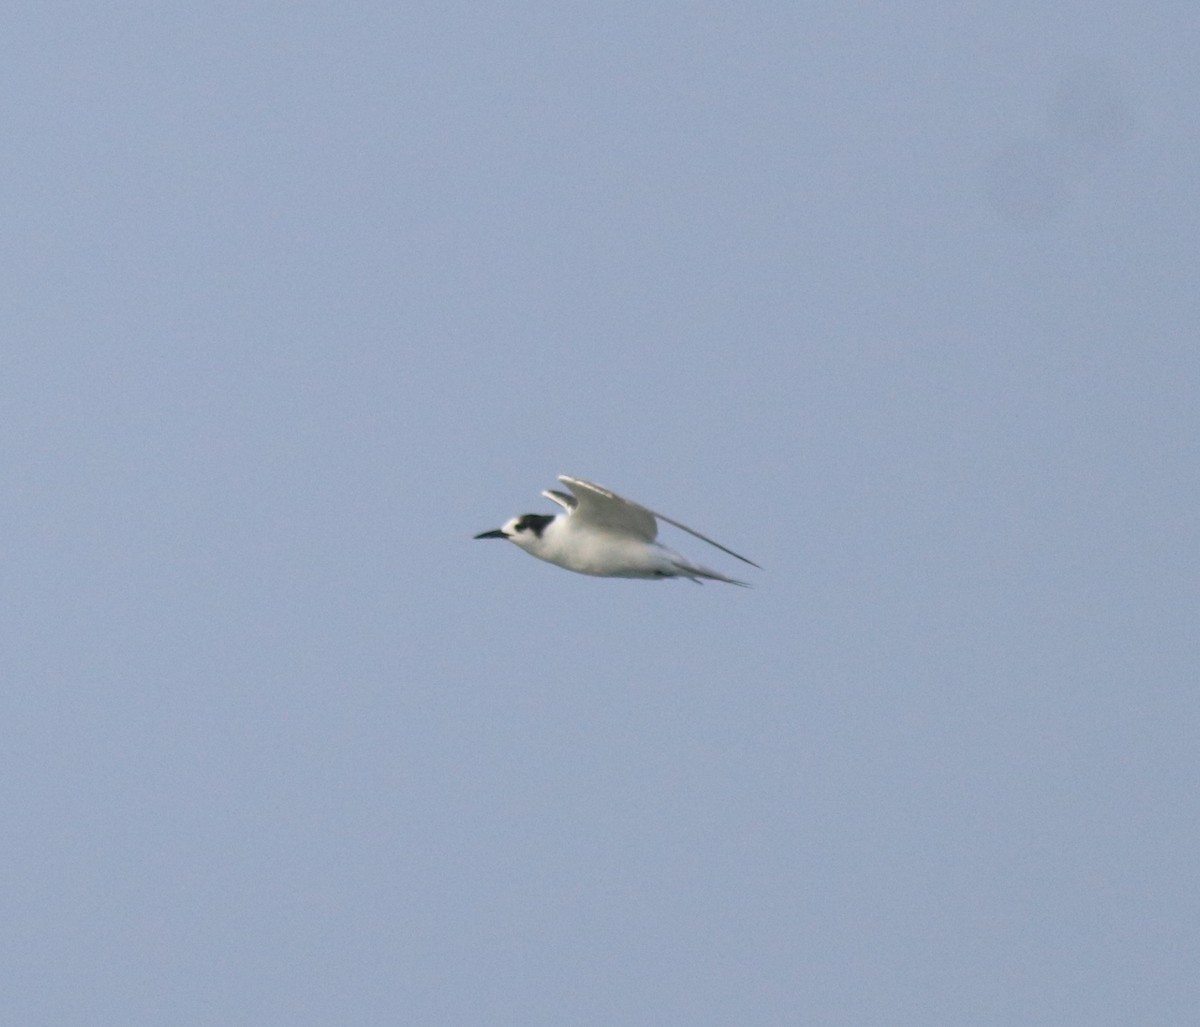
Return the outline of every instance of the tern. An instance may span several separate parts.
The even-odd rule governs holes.
[[[570,494],[551,489],[541,493],[566,511],[556,515],[529,513],[512,518],[500,529],[481,532],[474,539],[506,539],[537,558],[578,573],[606,577],[658,579],[683,577],[700,584],[704,578],[745,587],[749,585],[691,561],[656,541],[658,519],[674,526],[755,567],[760,566],[685,525],[586,480],[563,475],[557,479],[570,490]]]

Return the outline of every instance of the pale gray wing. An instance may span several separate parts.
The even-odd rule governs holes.
[[[738,559],[761,570],[761,566],[704,535],[664,515],[652,511],[648,511],[661,520],[678,528]]]
[[[544,490],[542,495],[564,508],[569,514],[576,507],[577,501],[574,496],[555,490]]]
[[[682,530],[749,565],[762,569],[759,565],[684,524],[641,505],[628,500],[596,484],[566,476],[560,476],[559,480],[568,486],[579,500],[578,516],[587,509],[588,519],[598,523],[607,523],[598,518],[610,511],[612,516],[641,524],[645,531],[645,521],[649,521],[649,533],[641,536],[650,542],[656,537],[657,529],[653,519],[657,518]],[[623,530],[632,530],[626,526]]]
[[[570,515],[580,523],[615,532],[629,535],[644,541],[653,541],[658,533],[654,514],[638,504],[632,503],[607,489],[584,480],[566,476],[559,476],[559,481],[566,485],[574,495],[574,508]]]

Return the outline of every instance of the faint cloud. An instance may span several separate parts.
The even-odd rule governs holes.
[[[1067,206],[1070,188],[1070,180],[1055,147],[1044,139],[1013,139],[1000,145],[989,161],[985,170],[985,195],[990,207],[1006,220],[1027,225],[1039,225],[1052,220]]]
[[[1135,122],[1131,104],[1125,91],[1120,89],[1112,75],[1098,68],[1075,75],[1061,83],[1052,100],[1049,113],[1050,129],[1064,151],[1064,155],[1077,164],[1082,172],[1089,172],[1103,159],[1125,146],[1134,136]]]
[[[1060,82],[1045,108],[1045,126],[1037,132],[1010,136],[1000,140],[983,168],[983,195],[989,207],[1007,221],[1026,226],[1041,226],[1055,219],[1069,206],[1075,185],[1131,140],[1137,123],[1126,91],[1120,88],[1113,75],[1102,69],[1093,68],[1080,71]]]

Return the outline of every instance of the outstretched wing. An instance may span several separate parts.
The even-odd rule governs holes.
[[[645,508],[629,501],[602,487],[583,480],[567,476],[559,476],[559,480],[571,490],[574,502],[571,517],[596,528],[629,535],[644,541],[653,541],[658,533],[654,514]]]
[[[570,488],[577,500],[577,506],[572,516],[586,518],[590,523],[632,533],[648,541],[654,540],[657,533],[655,517],[684,531],[745,563],[760,569],[759,565],[708,537],[681,523],[622,497],[599,485],[569,476],[559,476],[559,480]]]

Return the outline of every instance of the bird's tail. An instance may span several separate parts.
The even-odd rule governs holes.
[[[714,570],[677,557],[674,561],[678,576],[685,577],[698,584],[703,584],[703,579],[714,580],[742,587],[752,587],[749,583],[726,576]]]

